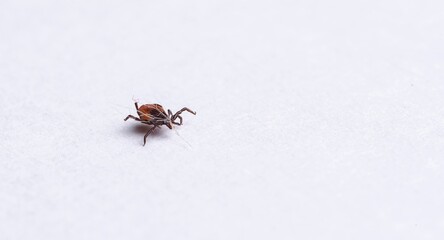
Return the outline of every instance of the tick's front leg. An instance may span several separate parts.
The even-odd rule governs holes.
[[[190,112],[191,114],[196,115],[196,112],[193,111],[186,107],[183,108],[174,114],[172,118],[173,121],[177,118],[181,119],[179,115],[183,112],[186,111]],[[182,124],[182,119],[181,122]]]
[[[155,126],[148,130],[149,131],[145,134],[144,138],[144,142],[143,146],[145,146],[147,137],[152,133],[157,126],[158,125]]]
[[[182,125],[183,121],[182,117],[180,116],[175,117],[178,118],[179,118],[180,122],[178,123],[174,121],[172,121],[173,124],[178,125]]]
[[[196,112],[191,110],[192,109],[190,109],[186,107],[183,108],[174,115],[177,116],[182,113],[182,112],[187,111],[193,114],[194,115],[196,115]]]

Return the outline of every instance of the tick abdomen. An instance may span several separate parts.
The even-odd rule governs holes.
[[[139,107],[137,112],[139,116],[142,121],[149,121],[153,119],[154,118],[160,118],[162,119],[167,117],[167,115],[165,111],[161,105],[157,104],[146,104]]]

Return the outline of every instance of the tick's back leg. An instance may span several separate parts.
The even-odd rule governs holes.
[[[123,120],[126,121],[130,118],[131,118],[137,121],[142,121],[140,119],[131,115],[129,115]]]

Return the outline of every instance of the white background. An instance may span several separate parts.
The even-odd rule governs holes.
[[[328,1],[238,0],[216,1],[193,0],[181,1],[19,1],[0,0],[0,239],[361,239],[444,239],[444,3],[440,1]],[[175,111],[186,105],[196,111],[197,115],[183,114],[185,124],[174,131],[164,128],[151,136],[143,148],[143,136],[148,128],[133,121],[123,122],[124,117],[135,112],[133,98],[142,103],[158,103]]]

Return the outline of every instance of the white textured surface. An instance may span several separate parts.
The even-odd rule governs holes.
[[[209,1],[15,1],[1,0],[0,8],[0,239],[375,239],[444,239],[444,5],[442,1],[255,1],[251,0]],[[157,102],[174,111],[186,105],[198,112],[197,116],[184,114],[185,125],[177,129],[181,137],[166,128],[150,138],[146,148],[141,145],[145,128],[122,119],[129,114],[135,114],[132,98],[139,99],[141,103]]]

